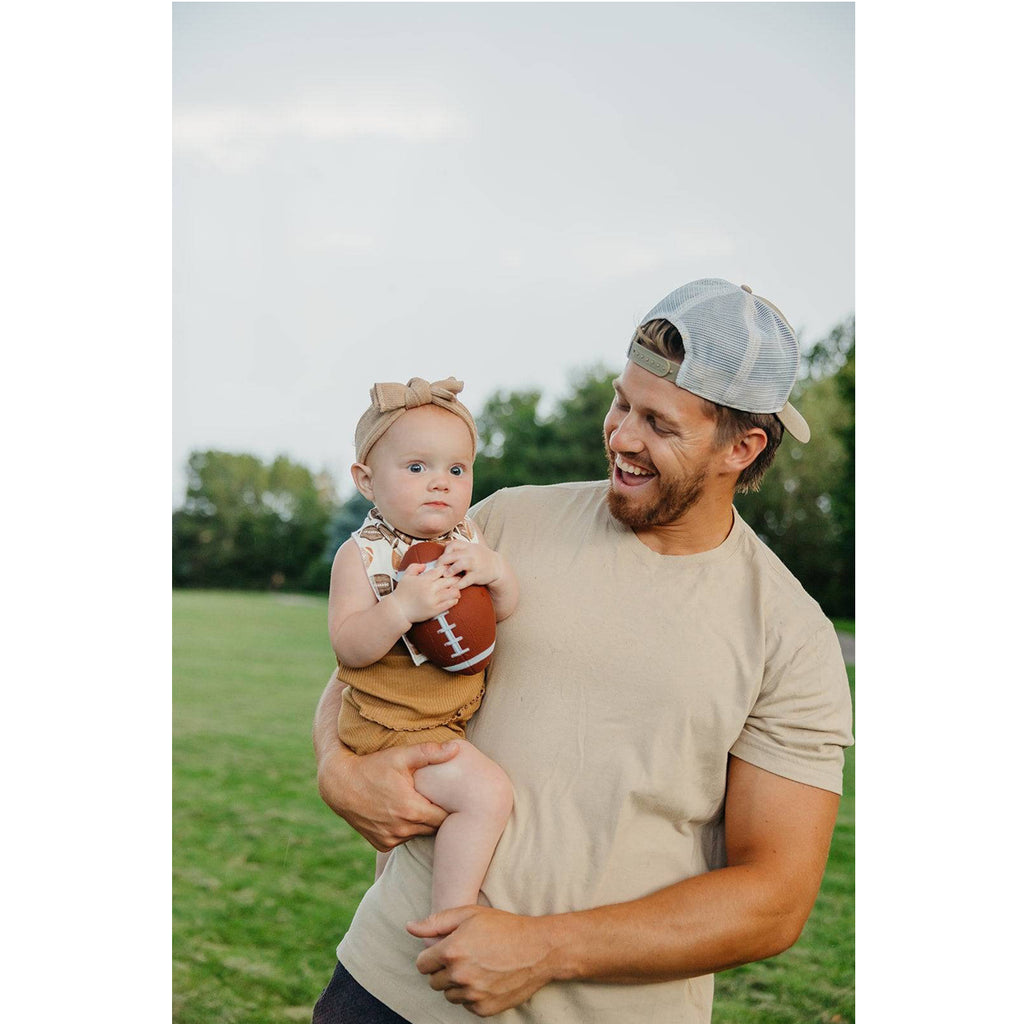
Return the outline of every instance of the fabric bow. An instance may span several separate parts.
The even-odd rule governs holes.
[[[469,429],[472,439],[472,449],[475,456],[477,440],[476,426],[468,409],[456,397],[463,389],[463,382],[453,377],[431,383],[415,376],[405,385],[395,382],[376,382],[370,389],[371,403],[356,425],[355,444],[358,463],[364,463],[373,446],[386,432],[394,422],[408,411],[419,407],[433,404],[461,418]]]
[[[410,409],[433,403],[437,399],[448,402],[455,401],[457,395],[463,390],[464,383],[453,377],[431,383],[419,377],[414,377],[405,385],[394,382],[374,383],[372,397],[374,405],[379,412],[386,413],[401,409]]]

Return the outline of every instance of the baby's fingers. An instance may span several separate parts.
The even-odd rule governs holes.
[[[454,558],[442,566],[443,570],[446,577],[452,577],[467,569],[465,561],[461,558]]]
[[[486,585],[485,578],[479,570],[469,569],[455,581],[460,590],[473,585]]]
[[[446,550],[444,554],[437,559],[436,565],[443,571],[445,575],[452,575],[452,567],[459,559],[458,553],[450,553]]]
[[[432,583],[441,580],[445,575],[444,570],[439,566],[428,567],[427,565],[416,563],[404,570],[404,574],[419,577],[423,583]]]

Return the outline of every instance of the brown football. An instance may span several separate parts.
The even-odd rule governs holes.
[[[449,672],[468,675],[480,672],[489,664],[495,644],[496,622],[492,600],[486,586],[472,585],[462,590],[458,604],[431,620],[414,624],[408,632],[409,638],[428,660]],[[400,572],[415,563],[430,565],[444,552],[444,545],[436,542],[420,542],[410,546],[399,567]]]

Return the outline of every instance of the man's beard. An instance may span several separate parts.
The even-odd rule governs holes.
[[[639,504],[625,495],[614,490],[614,485],[610,482],[607,498],[609,510],[618,521],[635,530],[669,525],[678,521],[703,495],[710,459],[708,458],[687,476],[668,482],[663,477],[659,476],[657,485],[659,489],[656,499]],[[615,473],[615,455],[609,449],[605,437],[605,449],[608,456],[611,475]]]

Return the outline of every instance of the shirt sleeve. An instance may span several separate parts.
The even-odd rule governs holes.
[[[730,753],[758,767],[792,780],[842,794],[844,748],[852,744],[852,703],[845,665],[835,631],[830,622],[813,634],[779,670],[768,669],[759,695]]]
[[[493,547],[493,542],[488,536],[488,527],[497,497],[502,491],[498,491],[481,500],[469,510],[469,514],[475,527],[489,545]]]

